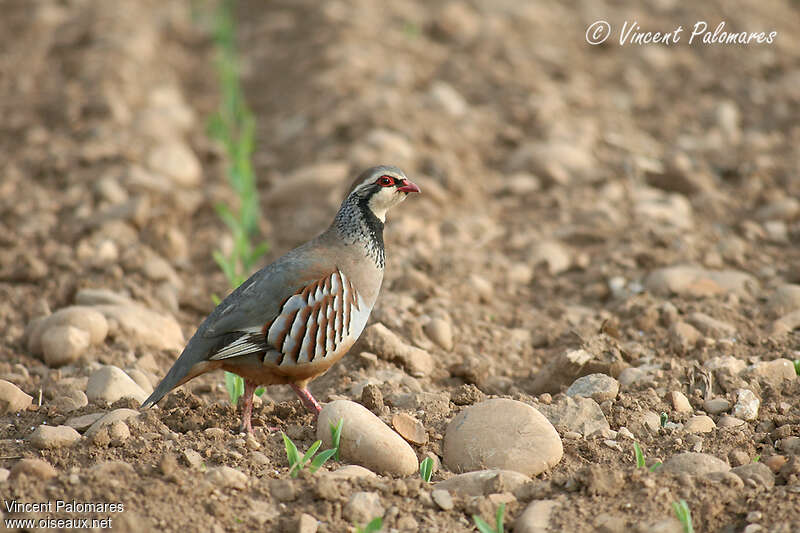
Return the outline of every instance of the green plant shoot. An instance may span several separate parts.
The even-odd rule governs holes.
[[[256,179],[252,165],[252,154],[255,142],[255,120],[245,101],[244,93],[239,82],[238,55],[236,47],[236,34],[233,13],[233,0],[223,0],[214,16],[214,38],[217,54],[216,68],[220,84],[220,103],[218,111],[209,121],[209,134],[223,145],[228,160],[227,173],[228,181],[236,194],[238,206],[234,209],[222,204],[215,205],[216,213],[228,227],[233,237],[233,248],[227,256],[220,250],[213,251],[213,257],[233,289],[246,280],[249,273],[269,248],[266,242],[254,244],[257,233],[260,213]],[[225,381],[231,403],[236,404],[244,392],[244,385],[241,377],[226,372]],[[221,299],[212,294],[216,306]],[[260,396],[264,392],[262,388],[255,392]]]
[[[432,457],[427,457],[421,461],[419,469],[421,477],[426,483],[430,482],[432,476],[434,463]]]
[[[331,421],[329,426],[331,432],[333,449],[335,450],[335,455],[334,457],[336,461],[340,461],[340,447],[341,433],[343,428],[343,424],[344,420],[340,418],[338,424],[334,425]]]
[[[694,533],[690,509],[685,500],[681,499],[677,502],[672,502],[673,509],[678,519],[681,523],[683,527],[684,533]]]
[[[304,455],[301,457],[299,452],[296,446],[293,442],[283,431],[282,435],[285,447],[285,451],[290,468],[289,473],[291,478],[296,478],[304,467],[310,462],[309,471],[313,474],[328,460],[335,454],[336,450],[332,449],[324,450],[314,457],[323,442],[320,440],[315,441]]]
[[[365,527],[356,526],[356,533],[374,533],[380,531],[382,528],[382,517],[376,517],[370,521]]]
[[[477,515],[473,515],[473,520],[480,533],[504,533],[503,521],[505,508],[505,503],[501,503],[498,508],[496,514],[496,523],[494,529],[485,521]]]

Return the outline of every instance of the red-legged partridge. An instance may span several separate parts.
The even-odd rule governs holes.
[[[202,323],[170,370],[142,406],[153,406],[174,388],[201,374],[218,369],[234,372],[245,379],[242,430],[252,432],[251,419],[253,393],[258,385],[289,384],[311,412],[318,413],[322,408],[307,388],[308,383],[325,372],[347,352],[362,332],[378,295],[384,272],[383,229],[387,210],[404,200],[408,193],[421,191],[398,167],[378,166],[365,171],[355,181],[329,228],[321,235],[293,250],[256,273],[224,299]]]

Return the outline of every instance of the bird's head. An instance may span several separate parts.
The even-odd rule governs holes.
[[[406,177],[401,169],[391,166],[376,166],[361,173],[352,184],[348,198],[355,196],[365,204],[379,220],[385,221],[386,212],[392,207],[403,201],[409,193],[420,192],[420,188]]]

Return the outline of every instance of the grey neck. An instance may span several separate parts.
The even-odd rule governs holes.
[[[384,223],[376,217],[368,205],[368,197],[361,197],[356,194],[351,194],[343,203],[334,220],[333,225],[336,229],[338,235],[346,245],[354,245],[362,247],[366,255],[372,259],[378,268],[383,269],[385,264],[385,256],[383,236]]]

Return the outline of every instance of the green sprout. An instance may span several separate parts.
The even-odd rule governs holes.
[[[310,462],[309,471],[313,474],[328,460],[336,453],[336,449],[332,449],[324,450],[314,457],[322,442],[320,439],[314,442],[305,454],[301,457],[299,452],[296,446],[293,442],[286,434],[282,432],[287,458],[290,468],[289,473],[291,478],[296,478],[304,467]]]
[[[793,362],[794,368],[797,375],[800,375],[800,359],[795,359]]]
[[[505,509],[505,503],[501,503],[498,508],[496,514],[496,524],[494,529],[485,521],[477,515],[473,515],[473,520],[480,533],[504,533],[503,520]]]
[[[422,479],[427,483],[429,483],[431,479],[433,471],[434,462],[431,457],[427,457],[421,461],[419,469]]]
[[[370,521],[365,527],[356,526],[356,533],[374,533],[380,531],[382,528],[382,517],[376,517]]]
[[[340,445],[341,435],[343,427],[343,419],[340,419],[338,424],[334,425],[332,421],[329,424],[332,440],[332,444],[335,450],[334,460],[339,461],[340,459]]]
[[[260,214],[256,180],[252,164],[252,154],[255,142],[255,120],[246,102],[239,80],[238,53],[236,47],[236,31],[233,13],[233,0],[223,0],[214,16],[214,38],[217,54],[216,68],[219,80],[221,97],[218,112],[209,120],[209,134],[223,145],[228,160],[227,173],[228,181],[237,196],[238,206],[234,208],[221,204],[215,206],[217,214],[228,227],[233,237],[233,248],[228,256],[218,249],[213,252],[213,257],[234,290],[247,279],[249,273],[269,248],[266,242],[254,244],[258,231],[258,221]],[[225,372],[225,381],[231,403],[235,405],[245,389],[241,376]],[[212,294],[215,305],[219,304],[220,298]],[[260,396],[265,389],[261,388],[255,392]]]
[[[646,468],[646,464],[645,457],[640,446],[638,442],[634,442],[633,446],[634,448],[634,455],[637,468]],[[649,471],[653,472],[663,463],[659,462],[655,462],[649,469]]]
[[[660,416],[660,423],[661,427],[665,427],[669,420],[669,418],[666,412],[662,412]]]
[[[677,502],[673,502],[672,505],[674,511],[678,519],[681,523],[683,527],[684,533],[694,533],[690,509],[685,500],[681,499]]]

